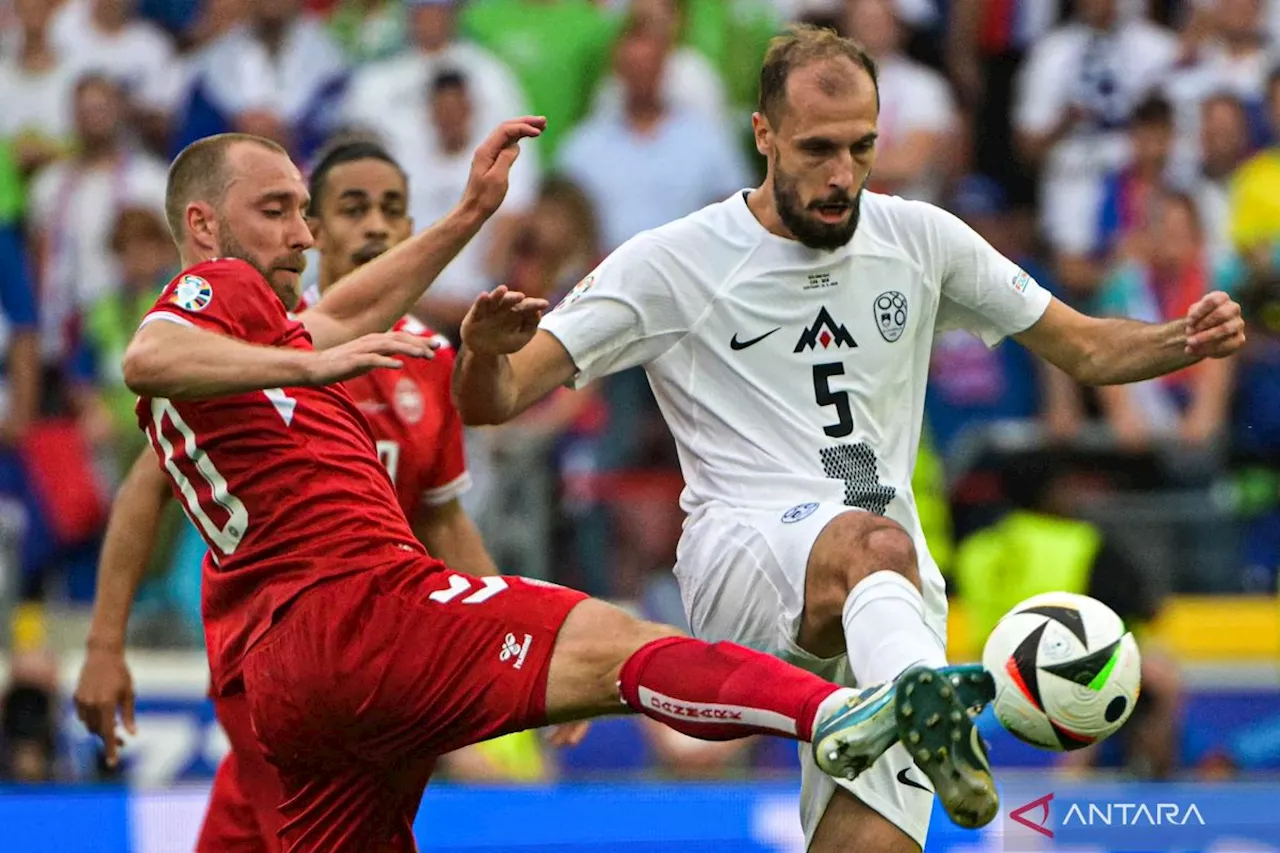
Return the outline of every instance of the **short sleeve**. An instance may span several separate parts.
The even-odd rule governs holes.
[[[993,347],[1005,337],[1024,331],[1040,319],[1050,302],[1051,295],[1018,265],[998,252],[979,235],[955,216],[929,205],[934,232],[932,236],[941,280],[941,292],[938,316],[938,329],[963,328],[979,336],[989,347]]]
[[[236,260],[218,260],[197,265],[179,276],[164,289],[154,306],[143,318],[141,327],[160,320],[222,334],[256,344],[271,345],[278,344],[287,323],[287,316],[283,304],[260,274],[247,263]]]
[[[656,360],[683,338],[697,312],[691,287],[681,287],[676,283],[681,271],[667,249],[650,234],[642,234],[624,243],[581,282],[542,320],[541,328],[554,336],[567,350],[577,369],[573,385],[578,389],[596,379]]]

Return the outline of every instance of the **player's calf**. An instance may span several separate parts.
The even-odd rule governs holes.
[[[553,653],[547,691],[547,717],[552,722],[628,709],[644,714],[690,736],[706,740],[727,740],[761,733],[811,742],[820,726],[828,747],[840,741],[839,755],[824,764],[826,771],[850,777],[871,764],[897,737],[890,686],[871,696],[838,686],[773,657],[730,643],[707,643],[683,636],[668,627],[642,622],[604,603],[588,599],[577,606],[566,620]]]

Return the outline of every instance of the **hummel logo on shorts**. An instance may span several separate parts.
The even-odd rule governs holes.
[[[500,660],[505,663],[515,657],[514,669],[521,669],[533,638],[530,634],[525,634],[522,642],[517,640],[516,636],[512,633],[507,633],[504,639],[500,653]]]

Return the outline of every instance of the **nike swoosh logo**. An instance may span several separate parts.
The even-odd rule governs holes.
[[[898,782],[905,786],[916,788],[931,794],[934,793],[932,789],[921,784],[908,776],[909,768],[904,768],[898,772],[896,777]]]
[[[781,326],[776,328],[757,337],[746,341],[739,341],[736,334],[732,338],[730,344],[732,350],[740,350],[745,349],[761,341],[780,330]]]

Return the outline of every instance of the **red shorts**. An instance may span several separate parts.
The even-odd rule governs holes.
[[[302,593],[244,659],[243,673],[252,724],[268,760],[278,769],[282,787],[283,846],[286,851],[414,851],[412,823],[436,756],[500,735],[544,725],[547,672],[557,635],[570,610],[587,596],[569,589],[509,577],[480,579],[452,571],[438,571],[427,560],[333,579]]]
[[[197,853],[281,853],[281,844],[277,836],[282,820],[278,808],[283,798],[277,771],[266,761],[251,725],[247,702],[243,693],[213,698],[215,714],[231,744],[231,751],[219,765],[214,780],[209,804],[196,847]]]

